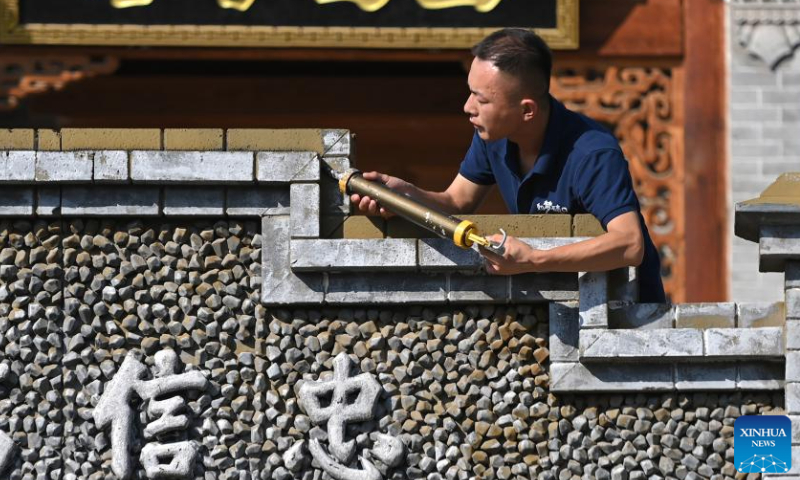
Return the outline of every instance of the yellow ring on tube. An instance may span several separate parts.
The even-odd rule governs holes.
[[[342,194],[347,194],[347,184],[352,176],[356,173],[359,173],[359,171],[355,169],[350,169],[339,179],[339,189]]]
[[[468,220],[463,220],[457,227],[454,232],[453,239],[454,243],[458,246],[462,248],[470,248],[473,243],[469,238],[469,234],[473,232],[476,228],[474,223]]]

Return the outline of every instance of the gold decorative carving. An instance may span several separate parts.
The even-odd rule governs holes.
[[[662,275],[668,296],[674,301],[685,299],[684,280],[686,273],[683,256],[684,249],[683,128],[681,117],[676,111],[678,102],[671,69],[660,68],[628,68],[610,67],[604,70],[586,68],[557,70],[551,81],[551,93],[571,109],[582,113],[605,125],[616,135],[628,161],[634,184],[650,234],[661,255]]]
[[[67,84],[97,75],[113,73],[118,67],[118,60],[108,57],[73,56],[45,57],[14,57],[6,56],[0,62],[0,109],[12,109],[16,107],[21,99],[32,94],[41,93],[51,90],[61,90]]]
[[[464,49],[470,47],[501,26],[482,28],[435,28],[315,27],[212,25],[161,25],[19,24],[19,0],[0,0],[0,44],[97,45],[248,47],[418,48]],[[580,45],[578,24],[579,0],[557,0],[557,28],[535,29],[553,49],[576,49]],[[244,7],[246,0],[221,0]],[[145,1],[141,0],[118,0],[123,1]]]
[[[374,12],[384,7],[391,0],[314,0],[319,4],[325,4],[338,2],[343,1],[349,1],[357,4],[360,9],[369,12]]]
[[[223,8],[234,9],[242,12],[247,10],[251,7],[255,0],[217,0],[219,6]]]
[[[441,9],[465,6],[474,6],[477,11],[482,12],[488,12],[494,9],[502,0],[416,0],[424,9]],[[377,11],[390,2],[390,0],[314,0],[319,4],[324,4],[342,1],[349,1],[357,4],[360,9],[369,12]]]
[[[255,0],[217,0],[218,5],[222,8],[233,9],[240,11],[246,11],[251,7]],[[121,9],[126,8],[143,6],[147,6],[153,3],[154,0],[111,0],[112,7]]]
[[[474,6],[477,11],[482,12],[488,12],[494,9],[502,0],[417,0],[418,3],[427,9],[440,9],[464,6]]]
[[[111,4],[114,8],[118,8],[120,9],[134,7],[143,6],[147,6],[153,3],[154,0],[111,0]]]

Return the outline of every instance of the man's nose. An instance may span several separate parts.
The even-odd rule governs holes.
[[[463,109],[465,113],[469,115],[473,115],[474,111],[472,107],[472,95],[469,95],[464,105]]]

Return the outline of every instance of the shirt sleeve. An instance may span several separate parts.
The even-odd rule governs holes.
[[[482,185],[492,185],[496,183],[489,159],[485,142],[479,136],[475,131],[471,145],[462,162],[459,171],[462,176],[474,183]]]
[[[605,230],[611,220],[620,215],[632,211],[639,211],[640,207],[633,185],[627,162],[621,151],[614,149],[609,149],[590,153],[583,161],[581,167],[577,170],[574,182],[576,193],[586,210],[598,219]]]

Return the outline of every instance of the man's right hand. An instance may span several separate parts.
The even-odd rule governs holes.
[[[414,186],[408,182],[401,179],[374,171],[362,173],[365,179],[382,183],[391,189],[399,193],[408,195],[414,190]],[[391,217],[393,214],[387,211],[382,207],[373,199],[368,196],[362,196],[358,194],[352,194],[350,198],[352,204],[356,206],[360,211],[374,215],[379,214],[386,218]]]

